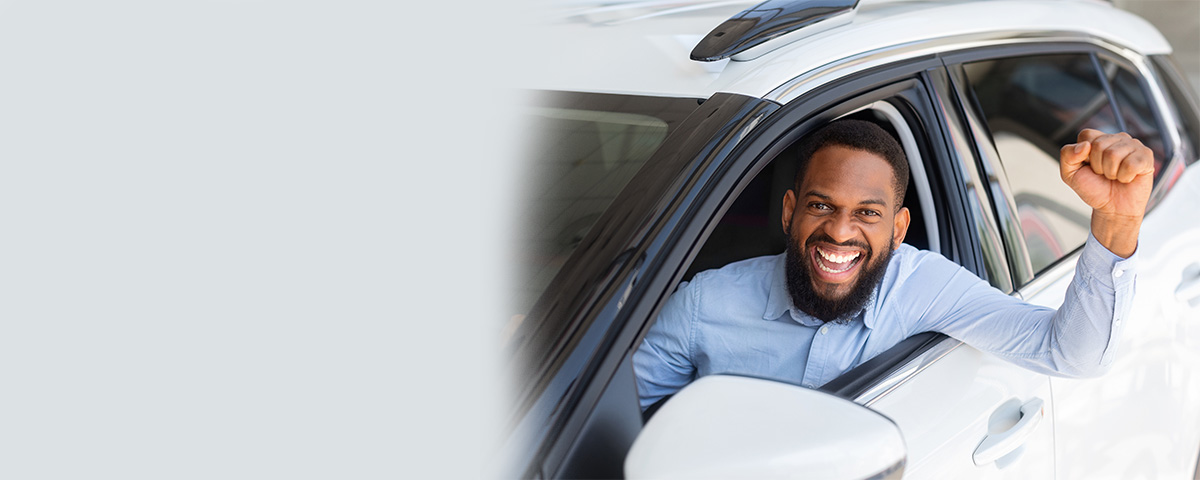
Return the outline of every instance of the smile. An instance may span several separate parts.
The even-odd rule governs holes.
[[[833,252],[825,250],[820,247],[814,247],[820,258],[818,261],[814,262],[819,269],[830,274],[839,274],[847,272],[856,266],[863,252]]]

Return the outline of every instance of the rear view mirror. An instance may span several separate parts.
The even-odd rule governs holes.
[[[898,427],[887,417],[853,402],[819,391],[772,381],[738,376],[712,375],[701,378],[676,394],[646,424],[632,446],[624,465],[626,477],[630,479],[705,478],[754,478],[899,479],[904,469],[906,450]]]

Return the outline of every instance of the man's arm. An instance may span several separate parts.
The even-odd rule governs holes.
[[[665,396],[675,393],[693,379],[695,369],[691,360],[691,339],[697,300],[695,285],[684,283],[669,299],[637,351],[633,359],[640,405],[643,410]]]
[[[1075,273],[1065,292],[1062,305],[1058,310],[1029,304],[998,290],[960,266],[936,254],[929,253],[922,257],[913,274],[921,286],[907,291],[911,301],[900,314],[921,318],[912,333],[923,331],[938,331],[1025,368],[1041,373],[1070,377],[1093,377],[1104,373],[1111,364],[1133,293],[1135,258],[1122,259],[1106,249],[1090,235],[1080,254]]]
[[[943,262],[927,262],[926,269],[932,274],[940,270],[945,273],[930,276],[924,295],[931,306],[925,313],[921,328],[940,331],[982,350],[996,354],[1026,368],[1045,373],[1076,377],[1098,376],[1112,362],[1116,343],[1133,297],[1138,233],[1152,186],[1154,154],[1137,140],[1124,133],[1110,135],[1086,128],[1079,134],[1077,143],[1064,146],[1060,151],[1060,171],[1063,181],[1092,208],[1091,232],[1078,261],[1075,274],[1060,308],[1056,310],[1026,304],[992,288],[960,268],[933,266]]]

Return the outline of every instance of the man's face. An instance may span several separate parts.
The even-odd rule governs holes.
[[[826,146],[813,154],[801,185],[785,195],[783,209],[783,226],[788,235],[787,265],[789,290],[797,307],[824,321],[832,321],[861,309],[880,280],[895,246],[902,242],[909,222],[908,209],[898,209],[894,186],[894,173],[885,159],[873,153],[839,146]]]

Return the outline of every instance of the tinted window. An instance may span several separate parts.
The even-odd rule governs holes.
[[[609,217],[608,213],[628,185],[637,183],[635,179],[649,160],[687,116],[700,106],[696,99],[558,92],[541,94],[528,113],[525,169],[520,173],[523,183],[517,206],[520,217],[515,233],[514,280],[511,284],[512,312],[501,334],[515,361],[512,381],[531,398],[547,386],[551,377],[544,374],[564,367],[566,361],[578,362],[582,358],[558,355],[573,348],[568,343],[579,341],[576,319],[564,313],[545,313],[562,306],[559,302],[565,295],[571,298],[579,292],[563,293],[564,285],[579,285],[577,265],[596,259],[582,259],[580,245]],[[492,241],[491,232],[475,232],[481,241]],[[605,258],[604,263],[619,261]],[[610,222],[626,220],[614,218]]]
[[[519,231],[521,290],[517,295],[516,312],[526,312],[543,293],[599,217],[666,138],[671,128],[698,105],[695,100],[654,98],[612,95],[556,93],[543,96],[541,105],[529,110],[532,138],[526,150],[528,171],[522,176],[527,182],[521,202],[523,226]]]
[[[1125,127],[1124,131],[1141,141],[1154,152],[1155,162],[1155,183],[1164,172],[1165,162],[1170,157],[1163,138],[1163,133],[1149,97],[1138,76],[1129,70],[1110,63],[1103,67],[1111,80],[1113,95]]]
[[[1062,145],[1075,142],[1078,132],[1085,127],[1108,132],[1119,131],[1119,125],[1095,62],[1087,53],[1009,58],[971,63],[964,66],[975,99],[985,118],[1007,175],[1034,272],[1038,272],[1083,244],[1089,231],[1091,209],[1059,178],[1058,153]]]

